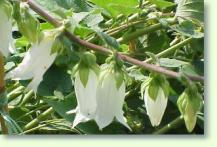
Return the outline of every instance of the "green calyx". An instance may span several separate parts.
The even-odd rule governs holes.
[[[86,86],[88,81],[89,75],[90,70],[91,70],[97,75],[99,75],[100,70],[99,67],[96,62],[96,58],[95,55],[89,52],[85,52],[81,54],[79,63],[73,68],[72,75],[73,76],[78,73],[81,81],[84,87]]]
[[[3,9],[4,13],[5,11],[9,19],[12,15],[12,10],[13,10],[12,6],[8,0],[1,0],[0,3],[0,9]]]
[[[106,59],[106,62],[108,66],[107,65],[106,72],[104,73],[109,74],[113,74],[115,78],[116,84],[116,88],[119,89],[123,83],[123,82],[128,81],[129,81],[129,77],[124,67],[124,63],[123,62],[119,57],[117,52],[114,52],[111,56]]]
[[[192,84],[191,87],[187,87],[185,90],[178,99],[177,104],[180,112],[184,117],[186,127],[188,131],[188,132],[192,132],[196,124],[197,114],[197,112],[199,112],[201,108],[202,100],[202,96],[199,94],[195,84]]]
[[[38,20],[30,13],[30,10],[28,4],[24,2],[15,2],[14,7],[14,11],[13,15],[15,20],[16,20],[19,30],[31,43],[35,43],[38,42],[39,38],[40,28],[40,24]],[[29,29],[26,29],[27,28]]]
[[[156,101],[160,87],[163,91],[165,96],[165,98],[169,98],[168,97],[170,91],[170,87],[169,82],[166,80],[165,76],[161,75],[154,74],[150,74],[150,76],[147,80],[142,83],[141,88],[141,93],[143,98],[144,95],[143,94],[145,90],[148,90],[148,93],[151,99],[155,101]]]
[[[63,40],[64,42],[63,37],[64,36],[60,35],[58,36],[54,39],[54,42],[51,49],[51,54],[56,53],[61,53],[64,49],[64,45]]]

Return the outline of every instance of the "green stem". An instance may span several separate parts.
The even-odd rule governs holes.
[[[48,124],[44,124],[40,125],[36,127],[29,129],[19,134],[20,135],[26,134],[37,130],[47,125]]]
[[[162,134],[166,133],[172,129],[177,127],[181,124],[183,123],[183,118],[184,117],[180,116],[178,117],[168,124],[162,128],[152,133],[155,134]]]
[[[175,45],[157,54],[156,57],[159,58],[164,57],[175,52],[178,48],[179,49],[193,41],[193,38],[188,38]],[[148,63],[149,63],[154,59],[150,58],[146,60],[144,61]]]
[[[28,130],[32,128],[38,124],[40,123],[38,122],[45,120],[47,117],[48,116],[54,112],[54,109],[51,107],[42,113],[36,118],[30,122],[26,125],[24,126],[24,130]]]
[[[167,56],[167,55],[172,53],[178,49],[190,43],[191,41],[192,43],[193,38],[189,38],[185,39],[184,41],[182,41],[179,43],[161,52],[155,55],[158,59],[159,58]],[[146,60],[142,62],[149,63],[153,61],[153,59],[151,58],[149,58]],[[138,66],[134,66],[136,65],[130,67],[126,70],[130,71],[130,70],[138,68]]]
[[[31,90],[24,96],[22,103],[21,101],[20,106],[24,106],[32,97],[33,95],[34,97],[34,92],[35,91]]]
[[[136,38],[137,38],[141,36],[149,33],[152,32],[156,31],[162,28],[164,26],[160,23],[158,23],[153,25],[152,25],[148,27],[142,29],[138,29],[138,30],[126,36],[124,36],[116,40],[120,43],[124,43]],[[172,25],[178,22],[176,21],[178,20],[173,19],[175,20],[171,20],[167,22],[171,25]]]
[[[26,88],[22,86],[19,86],[19,87],[10,92],[7,96],[8,98],[9,103],[10,102],[22,94],[24,89]]]

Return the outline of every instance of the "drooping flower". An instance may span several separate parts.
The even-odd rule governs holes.
[[[188,132],[192,132],[196,124],[197,118],[197,114],[199,111],[201,107],[202,102],[202,98],[200,94],[199,94],[195,85],[193,84],[191,84],[191,86],[186,88],[185,90],[180,96],[177,101],[177,103],[179,110],[184,118],[185,124],[188,131]]]
[[[131,130],[127,123],[125,118],[123,114],[124,114],[123,110],[122,109],[124,103],[125,95],[125,82],[123,77],[124,75],[117,71],[112,68],[108,67],[108,68],[101,72],[99,85],[97,89],[97,106],[95,120],[99,127],[101,129],[107,126],[115,119],[125,126],[126,127]]]
[[[18,66],[7,74],[6,75],[6,79],[10,78],[14,80],[25,80],[32,79],[28,86],[29,89],[33,89],[36,94],[37,90],[37,89],[40,83],[43,79],[43,76],[50,66],[51,66],[55,59],[57,55],[57,53],[51,53],[52,51],[52,47],[55,41],[55,37],[60,33],[60,30],[54,30],[50,31],[44,32],[42,40],[38,43],[33,44],[31,48],[27,51],[23,60]]]
[[[0,17],[1,15],[0,24],[0,51],[3,55],[7,57],[9,53],[14,51],[13,45],[12,32],[12,22],[11,18],[12,8],[9,2],[4,0],[2,0],[0,3]]]
[[[79,63],[76,67],[75,80],[74,87],[77,100],[77,105],[76,109],[67,112],[68,114],[72,113],[76,113],[75,119],[74,119],[73,123],[73,127],[74,127],[81,122],[85,122],[95,118],[94,117],[95,113],[97,104],[96,99],[96,92],[98,81],[98,75],[99,69],[97,64],[96,63],[96,59],[94,55],[90,53],[86,52],[81,57],[81,59]]]
[[[168,83],[162,76],[161,78],[157,77],[153,78],[149,78],[147,83],[144,84],[146,84],[144,88],[144,96],[143,94],[146,110],[148,115],[152,126],[158,126],[160,123],[164,114],[165,110],[167,106],[168,96]],[[142,91],[143,93],[143,90]]]

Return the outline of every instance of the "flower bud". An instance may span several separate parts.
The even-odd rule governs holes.
[[[192,132],[196,124],[197,116],[197,114],[201,107],[202,102],[202,98],[200,94],[196,91],[198,90],[194,88],[192,90],[192,87],[196,87],[194,86],[186,88],[185,90],[180,96],[177,102],[177,103],[179,110],[183,116],[185,121],[186,129],[187,127],[188,132]]]
[[[149,78],[145,83],[145,87],[143,87],[141,88],[145,90],[143,97],[144,97],[145,106],[147,111],[147,115],[148,115],[151,122],[152,126],[158,126],[160,123],[164,114],[165,110],[167,106],[168,96],[168,92],[169,84],[166,80],[165,78],[161,77],[162,78],[156,77],[153,78]],[[143,93],[143,90],[142,91]]]

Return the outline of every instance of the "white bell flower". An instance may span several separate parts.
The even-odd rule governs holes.
[[[73,123],[73,127],[74,127],[81,122],[85,122],[95,118],[94,117],[94,116],[96,108],[96,93],[97,85],[98,81],[96,73],[92,70],[89,70],[88,80],[86,86],[84,86],[80,78],[80,77],[79,73],[76,74],[75,79],[74,88],[75,86],[75,92],[77,100],[77,105],[76,109],[71,111],[67,112],[68,114],[75,113],[76,113],[76,115]]]
[[[7,74],[6,75],[6,79],[8,79],[10,78],[14,80],[25,80],[32,79],[32,80],[28,86],[29,89],[33,89],[36,94],[37,90],[37,89],[40,83],[43,79],[43,76],[50,66],[51,66],[55,59],[57,55],[57,53],[55,53],[51,54],[52,46],[54,42],[54,40],[53,36],[50,35],[50,32],[45,32],[43,38],[39,43],[33,44],[31,48],[28,50],[22,62],[14,69]]]
[[[1,8],[4,6],[0,6],[0,17],[1,15],[0,22],[0,51],[3,55],[7,57],[9,54],[9,52],[14,52],[13,42],[12,35],[12,21],[9,14],[8,15],[4,8]]]
[[[119,88],[117,88],[116,81],[114,73],[110,73],[108,72],[103,78],[97,89],[97,106],[95,120],[98,125],[100,129],[100,130],[105,127],[109,125],[114,119],[115,118],[122,124],[131,130],[126,121],[125,117],[124,117],[122,108],[124,103],[125,95],[125,84],[124,80]]]
[[[167,105],[168,98],[166,97],[164,92],[162,88],[160,87],[159,87],[157,96],[155,100],[152,99],[149,95],[149,94],[148,90],[149,86],[147,86],[144,93],[144,99],[145,105],[147,112],[148,115],[150,119],[152,126],[157,126],[159,125],[161,121]]]

